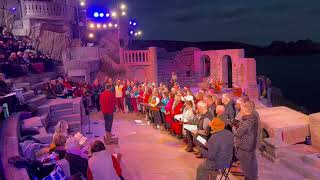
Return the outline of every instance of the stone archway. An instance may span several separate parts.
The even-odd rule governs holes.
[[[222,79],[223,83],[227,84],[228,88],[232,88],[233,87],[232,70],[232,61],[231,56],[227,55],[224,55],[222,58]]]
[[[203,55],[201,58],[201,76],[204,77],[210,77],[211,75],[211,60],[209,56],[207,55]]]

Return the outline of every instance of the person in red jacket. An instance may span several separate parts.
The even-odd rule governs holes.
[[[107,85],[105,86],[105,90],[100,96],[100,102],[102,113],[104,114],[105,126],[106,135],[105,136],[105,142],[108,143],[106,144],[111,143],[112,137],[112,133],[111,135],[113,120],[113,116],[115,109],[115,95],[113,91],[112,93],[112,87],[111,85]]]
[[[181,95],[177,94],[175,96],[175,100],[172,106],[171,113],[172,117],[173,117],[172,121],[171,126],[173,133],[180,136],[181,134],[182,136],[182,126],[179,121],[174,119],[175,115],[182,114],[183,108],[183,103],[181,99]]]

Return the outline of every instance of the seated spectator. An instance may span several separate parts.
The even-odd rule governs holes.
[[[63,95],[64,90],[63,79],[60,77],[59,76],[58,80],[51,80],[51,84],[53,88],[56,95],[59,96]]]
[[[11,91],[11,89],[4,80],[4,74],[0,73],[0,96],[4,96],[10,93]]]
[[[234,146],[233,134],[229,131],[224,129],[225,125],[224,122],[216,118],[211,123],[212,134],[207,143],[207,150],[205,149],[202,150],[202,153],[205,158],[204,163],[200,164],[197,170],[197,174],[196,179],[199,180],[205,180],[209,179],[209,174],[211,174],[211,179],[216,179],[220,169],[229,168],[233,157],[233,144]]]
[[[87,178],[87,172],[88,164],[87,155],[82,152],[81,150],[81,146],[77,140],[72,137],[67,139],[65,146],[66,151],[65,156],[64,158],[68,161],[70,169],[71,176],[73,176],[79,173],[84,177]]]
[[[106,150],[105,146],[101,141],[97,140],[92,144],[91,149],[92,156],[88,161],[88,180],[100,180],[105,179],[108,177],[107,179],[112,180],[120,180],[120,178],[117,174],[115,169],[114,168],[112,159],[111,155],[112,156],[110,152]]]
[[[54,90],[53,85],[52,86],[51,82],[47,82],[44,89],[44,94],[46,95],[47,99],[54,99],[56,98],[56,94]]]
[[[66,152],[65,145],[67,138],[64,134],[57,134],[53,136],[53,141],[51,145],[50,146],[49,152],[52,153],[54,152],[55,153],[58,155],[59,159],[63,159],[65,155]]]

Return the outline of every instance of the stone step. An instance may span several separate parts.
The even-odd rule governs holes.
[[[74,112],[73,108],[64,108],[64,109],[53,111],[52,110],[50,114],[52,118],[57,117],[58,117],[71,114],[78,113],[81,111],[78,109],[78,112]]]
[[[36,92],[40,91],[38,90],[42,91],[44,88],[47,82],[41,82],[31,85],[30,89],[34,90]]]
[[[70,103],[62,103],[53,105],[50,107],[51,113],[55,111],[63,110],[66,109],[73,108],[74,104],[73,106],[73,102],[68,102]]]
[[[286,156],[282,158],[280,158],[280,163],[281,163],[286,167],[291,170],[297,173],[306,178],[313,179],[320,179],[320,173],[319,169],[304,162],[301,155],[296,154],[289,151],[287,151],[286,154]]]
[[[75,113],[77,114],[72,114],[56,117],[50,117],[51,121],[50,120],[50,124],[53,123],[54,125],[58,122],[62,120],[69,122],[70,121],[81,121],[81,114],[79,113]]]
[[[46,95],[40,94],[42,95],[38,95],[34,97],[27,101],[25,102],[28,104],[34,107],[38,107],[43,104],[47,101]]]
[[[33,90],[30,90],[23,92],[23,96],[25,101],[27,101],[33,98],[34,96],[35,98],[35,94]]]
[[[25,90],[29,90],[30,88],[30,83],[14,83],[16,89],[23,88]]]

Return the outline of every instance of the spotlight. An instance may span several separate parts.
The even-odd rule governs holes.
[[[138,24],[135,22],[133,22],[132,25],[135,26]]]
[[[127,4],[120,4],[120,8],[121,10],[125,10],[127,8],[126,5]]]
[[[137,32],[139,36],[142,35],[142,31],[139,31]]]
[[[17,9],[14,7],[10,9],[13,11],[15,11]]]
[[[129,24],[129,25],[133,25],[131,24],[133,23],[130,19]]]
[[[103,28],[107,28],[107,24],[103,24]]]
[[[113,17],[117,17],[117,13],[115,12],[111,12],[111,16]]]
[[[104,17],[104,13],[100,13],[99,15],[100,17]]]
[[[137,32],[133,35],[138,36],[138,33]]]
[[[111,23],[109,23],[108,26],[111,27],[114,25]]]
[[[99,17],[99,13],[98,12],[94,12],[94,17]]]
[[[97,28],[101,29],[99,28],[101,28],[101,24],[97,24]]]
[[[85,6],[85,2],[83,1],[81,1],[80,4],[80,6]]]
[[[91,26],[89,27],[93,29],[95,26],[92,22],[89,26]]]
[[[89,33],[88,37],[90,38],[94,38],[94,34],[93,33]]]
[[[126,12],[124,11],[120,14],[123,16],[127,15],[126,14]]]
[[[118,24],[114,24],[114,27],[117,28],[118,26]]]
[[[110,13],[106,13],[106,17],[110,17]]]
[[[132,35],[134,34],[134,31],[132,30],[130,30],[129,34]]]

